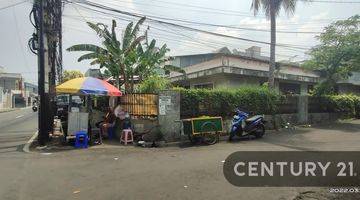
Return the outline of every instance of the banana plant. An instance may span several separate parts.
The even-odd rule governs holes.
[[[102,46],[99,46],[91,44],[80,44],[72,46],[66,50],[71,51],[86,51],[89,52],[79,57],[78,62],[85,60],[92,60],[90,64],[92,65],[99,64],[101,68],[106,68],[111,74],[115,78],[117,87],[120,89],[121,85],[120,80],[120,75],[123,79],[123,83],[125,86],[125,92],[130,92],[128,76],[126,72],[127,68],[127,62],[131,53],[137,46],[141,41],[145,39],[145,36],[141,35],[139,37],[139,32],[141,24],[145,21],[145,17],[143,17],[135,24],[132,22],[128,24],[125,30],[121,41],[119,41],[117,37],[116,30],[117,25],[115,20],[112,21],[111,31],[108,26],[102,23],[97,23],[87,22],[88,26],[95,31],[98,36],[102,39]]]
[[[170,65],[164,64],[168,61],[173,58],[165,56],[169,50],[165,44],[160,48],[156,47],[156,40],[154,39],[148,44],[143,45],[139,44],[137,47],[134,58],[137,59],[134,63],[135,63],[134,67],[133,67],[131,72],[135,75],[139,76],[139,82],[151,76],[156,75],[157,72],[161,70],[165,71],[165,74],[169,74],[171,70],[173,71],[185,74],[185,72],[182,68]],[[132,89],[133,87],[133,81],[132,83]]]

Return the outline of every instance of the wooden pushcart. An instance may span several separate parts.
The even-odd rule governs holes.
[[[196,143],[203,142],[203,143],[211,145],[217,143],[219,140],[219,136],[222,131],[223,133],[223,122],[221,117],[210,117],[204,116],[204,117],[185,119],[182,120],[183,126],[183,130],[185,135],[188,135],[190,141],[194,143]]]

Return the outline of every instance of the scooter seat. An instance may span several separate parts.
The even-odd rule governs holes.
[[[245,120],[246,123],[250,123],[254,121],[260,119],[258,118],[263,118],[263,116],[261,115],[254,115],[256,116],[252,116],[252,117]]]

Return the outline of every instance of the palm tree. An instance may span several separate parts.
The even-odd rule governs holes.
[[[95,31],[102,40],[102,46],[99,46],[91,44],[81,44],[75,45],[67,49],[69,51],[87,51],[87,53],[78,58],[79,62],[86,60],[92,60],[91,65],[99,64],[101,68],[106,68],[106,72],[109,72],[115,78],[117,87],[121,88],[120,75],[123,79],[123,83],[125,86],[125,92],[130,93],[134,92],[134,76],[138,75],[140,77],[140,81],[149,76],[154,74],[157,68],[161,68],[167,72],[170,71],[175,71],[185,73],[181,68],[169,65],[162,65],[170,59],[164,55],[169,51],[165,43],[161,48],[156,47],[156,40],[152,40],[150,44],[145,43],[145,49],[141,43],[141,41],[145,39],[145,35],[138,36],[140,25],[144,22],[145,18],[141,18],[135,25],[132,22],[128,24],[124,32],[121,42],[117,39],[116,31],[115,33],[116,23],[114,19],[112,23],[111,31],[109,31],[107,26],[101,23],[95,24],[87,21],[88,26]]]
[[[270,55],[269,77],[268,81],[270,88],[274,88],[275,81],[274,83],[276,65],[275,58],[276,35],[276,18],[279,14],[282,8],[289,15],[294,13],[296,8],[296,5],[298,0],[253,0],[252,3],[251,8],[254,12],[255,16],[259,11],[261,9],[262,9],[267,17],[268,18],[270,18],[271,26],[271,34]]]
[[[117,38],[117,35],[115,30],[117,25],[115,20],[112,21],[111,31],[108,30],[108,26],[104,24],[100,23],[95,24],[87,21],[88,26],[95,31],[100,38],[103,39],[102,43],[102,47],[96,45],[90,44],[81,44],[75,45],[67,49],[69,51],[87,51],[90,52],[83,55],[84,56],[79,57],[78,61],[87,60],[92,60],[91,65],[99,64],[101,68],[105,67],[111,74],[115,78],[117,87],[120,88],[120,74],[124,80],[125,88],[126,93],[130,90],[128,77],[126,71],[127,66],[128,58],[140,42],[145,39],[145,36],[138,36],[139,29],[141,24],[145,21],[145,17],[143,17],[135,24],[132,22],[128,24],[124,32],[121,43]]]
[[[130,64],[128,70],[127,68],[128,77],[134,77],[136,74],[139,78],[139,82],[151,76],[156,75],[159,70],[164,70],[167,75],[170,71],[174,71],[185,74],[185,72],[182,68],[170,65],[164,64],[172,58],[165,55],[169,50],[165,44],[160,48],[156,47],[156,41],[154,38],[148,45],[147,41],[144,45],[140,44],[137,47],[133,52],[132,56],[128,57],[133,60],[129,61]],[[131,91],[134,91],[134,79],[130,78],[131,87]]]
[[[165,71],[165,74],[169,74],[172,71],[182,73],[184,74],[185,72],[181,67],[173,66],[174,65],[165,64],[166,62],[172,60],[170,59],[174,59],[172,57],[168,57],[167,58],[166,53],[170,51],[167,47],[166,43],[160,47],[161,48],[156,47],[156,41],[154,38],[150,43],[145,45],[145,51],[144,48],[140,45],[138,45],[137,52],[139,56],[139,67],[137,72],[141,79],[144,79],[155,73],[157,69],[161,69],[161,70]]]

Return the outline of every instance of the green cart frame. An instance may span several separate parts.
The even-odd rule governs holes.
[[[202,142],[206,144],[211,145],[217,143],[219,140],[219,136],[223,131],[223,124],[222,117],[198,117],[200,118],[196,118],[184,119],[182,120],[183,126],[183,130],[185,135],[188,135],[189,139],[192,143],[197,143],[201,141]]]

